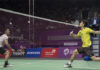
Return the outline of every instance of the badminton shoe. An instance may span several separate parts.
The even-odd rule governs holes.
[[[68,63],[64,65],[64,68],[71,68],[72,67],[70,63],[69,65]]]

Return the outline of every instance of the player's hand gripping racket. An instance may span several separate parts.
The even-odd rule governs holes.
[[[71,31],[70,34],[70,36],[73,36],[73,31]]]

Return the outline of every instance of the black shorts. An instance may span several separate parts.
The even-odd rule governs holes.
[[[79,54],[86,54],[91,57],[94,56],[94,55],[92,51],[91,47],[80,47],[82,48],[77,48]]]
[[[4,54],[6,51],[3,47],[0,47],[0,54]]]

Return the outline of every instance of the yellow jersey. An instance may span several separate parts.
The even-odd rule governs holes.
[[[93,33],[93,30],[89,28],[88,29],[87,27],[83,29],[78,32],[77,36],[80,37],[81,37],[83,45],[82,43],[82,47],[90,47],[92,43],[90,39],[90,33]]]

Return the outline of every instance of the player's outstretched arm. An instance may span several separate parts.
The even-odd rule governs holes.
[[[93,31],[94,34],[100,34],[100,31]]]

